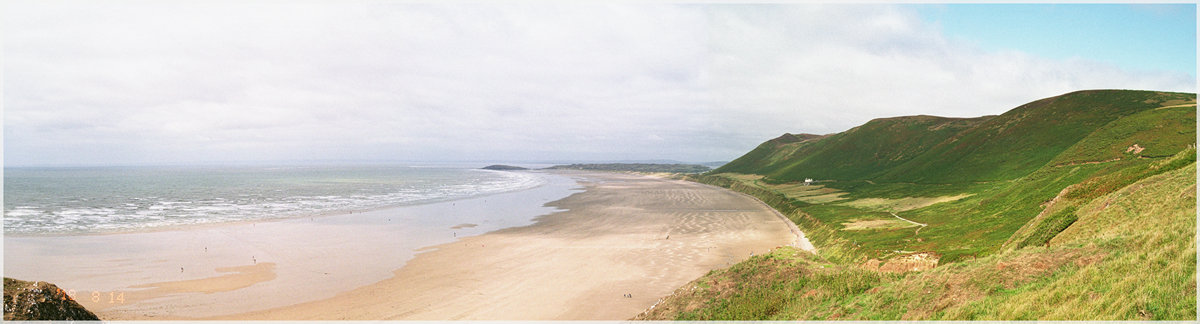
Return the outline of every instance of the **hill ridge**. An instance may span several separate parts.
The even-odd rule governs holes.
[[[810,178],[838,180],[866,180],[896,182],[922,182],[937,183],[955,180],[962,182],[977,181],[1009,180],[1022,176],[1044,165],[1064,150],[1099,127],[1124,116],[1159,107],[1155,103],[1186,98],[1189,94],[1128,90],[1082,90],[1026,103],[999,115],[972,117],[947,117],[920,115],[877,118],[843,132],[822,136],[818,141],[777,150],[762,146],[710,173],[734,172],[763,174],[780,181],[794,181]],[[845,160],[867,161],[880,158],[876,153],[889,151],[895,163],[878,163],[850,167],[850,172],[828,171],[830,167],[847,168]],[[863,151],[862,146],[878,149],[868,156],[849,156],[848,151]],[[979,173],[980,168],[994,170],[963,179],[962,175]],[[1056,122],[1076,126],[1068,128],[1052,127]],[[766,143],[786,145],[793,142],[771,140]],[[941,134],[921,133],[921,128]],[[1160,96],[1172,97],[1156,101],[1152,99]],[[914,128],[906,132],[898,129],[903,127]],[[885,169],[873,172],[863,169]],[[1033,145],[1049,146],[1032,149]],[[1004,154],[1006,159],[993,159]],[[914,138],[918,143],[906,143]]]
[[[732,162],[690,180],[721,186],[757,197],[795,222],[821,253],[816,256],[785,247],[714,272],[685,286],[637,319],[717,320],[952,319],[1195,320],[1195,282],[1196,94],[1129,90],[1084,90],[1032,101],[999,115],[951,120],[918,115],[874,119],[850,130],[804,141],[769,140]],[[1133,273],[1147,267],[1160,270],[1150,274]]]

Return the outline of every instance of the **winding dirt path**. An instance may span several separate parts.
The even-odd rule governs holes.
[[[917,229],[915,233],[919,233],[920,229],[924,228],[925,227],[929,224],[925,224],[916,222],[903,218],[899,216],[893,212],[889,212],[891,215],[901,220],[911,223],[915,225],[920,226],[921,227]]]

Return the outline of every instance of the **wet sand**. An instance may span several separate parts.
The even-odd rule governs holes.
[[[77,296],[104,319],[268,319],[291,320],[325,319],[484,320],[622,320],[635,316],[681,285],[712,270],[796,241],[796,236],[774,211],[751,198],[727,190],[689,182],[613,173],[561,172],[587,189],[547,204],[532,225],[495,230],[484,219],[456,218],[437,225],[439,236],[450,230],[455,240],[426,248],[405,247],[386,231],[374,233],[356,225],[339,231],[347,223],[373,223],[350,216],[339,225],[332,221],[310,226],[280,226],[278,222],[248,226],[276,227],[246,247],[220,246],[220,250],[246,248],[311,260],[307,263],[255,255],[255,261],[232,265],[196,265],[197,274],[164,281],[160,274],[125,280],[108,288],[125,292],[124,303],[103,307],[110,297],[104,290],[98,303],[90,303],[91,291]],[[298,249],[285,237],[308,234],[325,244],[343,244],[345,248],[328,251],[308,245]],[[364,280],[330,275],[349,271],[347,263],[373,274]],[[134,258],[125,266],[167,268],[150,260]],[[367,262],[360,259],[405,259],[401,266],[387,266],[397,262]],[[109,260],[122,253],[96,253]],[[183,230],[170,236],[185,236],[196,231]],[[299,271],[316,272],[304,277],[290,274]],[[6,246],[6,269],[12,256]],[[301,269],[316,264],[327,265],[318,269]],[[70,283],[88,281],[80,278],[67,278]],[[402,253],[417,253],[409,261]],[[18,278],[28,280],[55,280],[51,278]],[[314,295],[312,287],[325,288]],[[251,243],[243,239],[230,244]]]
[[[161,230],[117,234],[4,237],[4,274],[9,277],[54,283],[73,295],[76,300],[103,319],[163,319],[208,317],[262,310],[329,298],[341,293],[389,278],[424,247],[452,242],[459,238],[501,229],[532,224],[534,217],[556,211],[545,204],[568,196],[582,189],[572,178],[553,175],[539,175],[547,181],[538,188],[459,200],[318,217],[293,218],[284,220],[201,225]],[[453,228],[463,223],[477,226]]]
[[[416,257],[387,280],[320,301],[217,319],[341,319],[470,320],[625,320],[641,312],[678,287],[714,269],[793,242],[796,238],[781,219],[759,202],[730,191],[694,183],[612,173],[584,173],[586,190],[549,205],[566,210],[541,217],[535,225],[506,229],[434,247]]]

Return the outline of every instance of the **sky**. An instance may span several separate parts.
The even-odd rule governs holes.
[[[923,19],[941,27],[947,37],[992,51],[1017,50],[1052,59],[1084,58],[1117,65],[1134,71],[1178,70],[1195,73],[1196,63],[1195,41],[1196,37],[1196,11],[1194,5],[1064,4],[1014,4],[999,6],[993,5],[961,4],[957,5],[930,5],[912,6]]]
[[[290,161],[481,161],[510,162],[636,160],[666,159],[693,162],[732,160],[766,140],[786,133],[838,133],[876,118],[921,114],[966,117],[999,114],[1033,100],[1083,89],[1111,88],[1196,92],[1196,5],[959,5],[875,4],[853,5],[789,4],[432,4],[383,2],[87,2],[7,2],[3,13],[3,161],[8,166],[184,164]]]

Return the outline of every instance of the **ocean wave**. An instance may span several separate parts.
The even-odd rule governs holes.
[[[274,188],[266,188],[252,192],[234,192],[219,196],[180,197],[169,195],[146,195],[138,197],[113,198],[97,191],[93,197],[78,197],[51,199],[44,205],[36,206],[26,203],[4,209],[5,232],[9,234],[62,234],[130,231],[183,225],[312,216],[461,199],[533,188],[544,184],[546,180],[537,174],[480,170],[462,170],[460,174],[454,174],[441,181],[426,179],[383,189],[375,187],[336,187],[336,192],[304,192],[317,190],[303,186]]]

